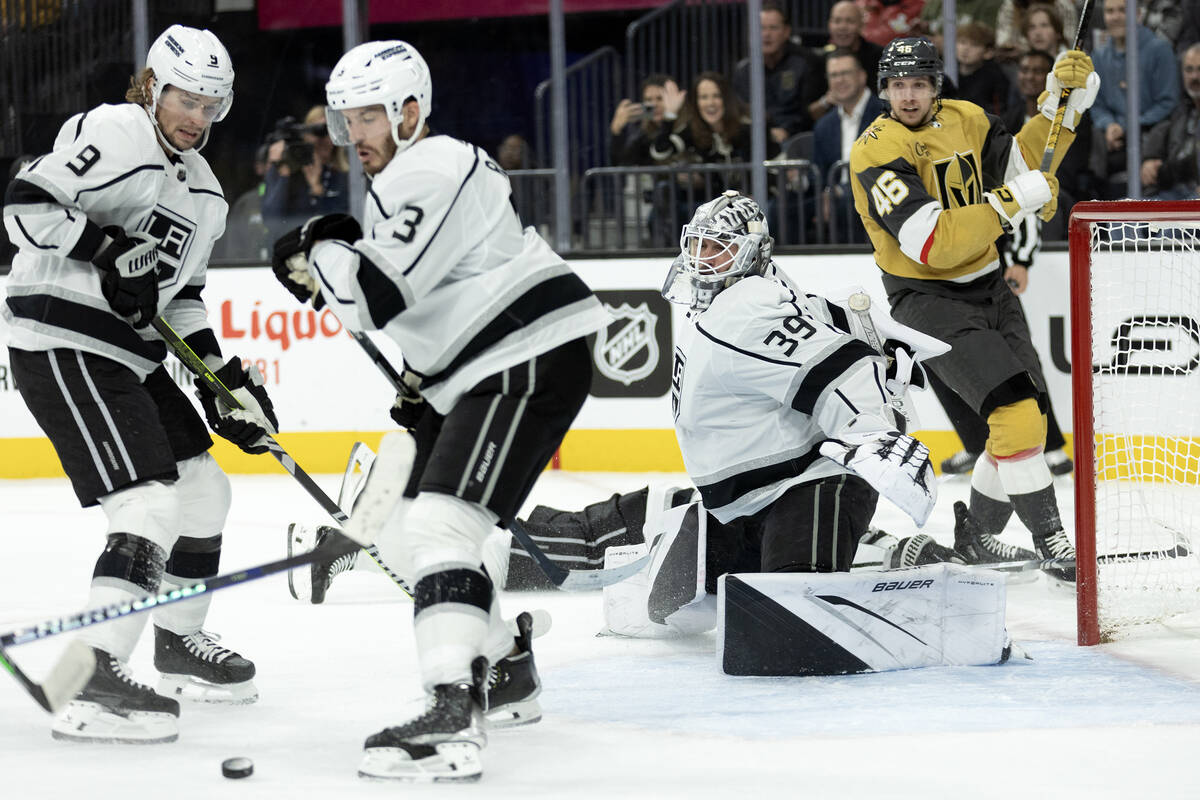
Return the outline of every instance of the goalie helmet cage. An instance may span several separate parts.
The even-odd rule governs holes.
[[[1078,644],[1090,645],[1118,638],[1140,624],[1159,622],[1200,609],[1200,560],[1192,543],[1200,518],[1200,201],[1079,202],[1072,209],[1069,231],[1074,421]]]

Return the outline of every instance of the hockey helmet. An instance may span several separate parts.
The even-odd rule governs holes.
[[[364,43],[350,50],[338,61],[326,86],[328,130],[334,143],[340,145],[351,144],[348,124],[343,112],[348,109],[376,105],[383,105],[391,125],[392,137],[399,153],[413,144],[419,136],[431,111],[432,87],[428,66],[418,51],[411,45],[403,41],[394,40]],[[399,139],[399,126],[403,119],[402,108],[409,99],[416,99],[419,109],[419,117],[413,133],[405,140]]]
[[[227,50],[212,32],[175,24],[166,29],[154,42],[147,55],[146,66],[154,71],[151,114],[155,112],[162,94],[168,85],[194,94],[222,99],[222,103],[212,118],[213,123],[221,121],[229,112],[233,98],[234,70]]]
[[[888,79],[909,76],[930,76],[934,84],[936,96],[940,96],[942,88],[943,64],[941,57],[935,45],[925,37],[908,37],[894,40],[887,45],[879,61],[877,87],[881,98],[886,100],[886,88]]]
[[[762,275],[770,264],[773,246],[766,218],[756,201],[733,190],[728,190],[718,197],[700,206],[689,223],[684,226],[680,242],[681,253],[673,262],[662,291],[663,296],[669,301],[689,305],[692,309],[701,310],[708,307],[717,294],[748,275]]]

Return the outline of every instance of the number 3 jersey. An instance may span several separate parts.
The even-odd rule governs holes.
[[[4,222],[11,241],[19,248],[8,281],[3,314],[10,327],[10,346],[33,351],[72,347],[118,360],[143,378],[164,360],[167,348],[151,327],[138,331],[112,310],[101,292],[101,271],[89,262],[104,241],[103,226],[117,225],[127,232],[143,231],[158,239],[158,309],[183,337],[210,329],[201,295],[209,253],[224,229],[227,204],[208,164],[194,151],[169,159],[160,144],[148,111],[136,104],[103,105],[69,119],[60,129],[52,151],[27,165],[10,183],[4,204]]]
[[[846,310],[818,296],[801,294],[786,284],[773,266],[768,277],[746,277],[720,293],[705,311],[691,313],[675,352],[672,401],[677,436],[687,472],[701,493],[705,508],[722,522],[755,513],[777,499],[792,486],[846,473],[841,466],[819,455],[819,445],[860,412],[889,417],[883,358],[854,334]]]
[[[330,307],[349,330],[382,330],[400,346],[407,368],[422,377],[420,392],[440,414],[448,413],[463,392],[487,377],[603,327],[610,317],[588,287],[532,228],[523,230],[510,200],[511,189],[507,175],[476,146],[445,136],[427,136],[394,157],[371,183],[364,212],[363,239],[353,243],[333,240],[319,241],[310,254],[310,266]]]

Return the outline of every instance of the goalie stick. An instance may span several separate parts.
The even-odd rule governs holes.
[[[514,537],[529,554],[549,580],[561,589],[568,591],[584,591],[596,589],[619,582],[638,572],[649,561],[649,554],[633,562],[616,567],[591,570],[567,570],[550,559],[518,521],[514,519],[508,529]],[[355,340],[387,378],[397,392],[411,398],[414,392],[404,381],[401,376],[365,333],[351,334]]]
[[[46,620],[0,636],[0,664],[9,671],[42,708],[52,713],[57,712],[79,692],[90,678],[95,668],[94,658],[90,647],[78,640],[72,643],[41,683],[35,682],[12,661],[6,649],[190,599],[308,564],[314,560],[314,551],[304,553],[211,578],[166,592],[146,595],[136,600],[112,604]],[[358,549],[358,545],[338,532],[332,555],[340,556]]]
[[[182,363],[209,387],[230,408],[243,408],[238,400],[206,364],[177,333],[163,317],[159,316],[152,320],[152,324]],[[296,462],[271,435],[266,435],[267,446],[271,454],[301,485],[307,492],[341,527],[349,521],[349,515],[334,502]],[[411,590],[399,577],[382,563],[376,547],[363,548],[390,578],[411,597]]]

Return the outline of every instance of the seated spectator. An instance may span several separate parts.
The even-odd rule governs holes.
[[[1029,42],[1024,31],[1028,15],[1036,8],[1044,8],[1048,6],[1057,18],[1059,38],[1064,39],[1063,29],[1074,31],[1077,25],[1076,3],[1072,0],[1003,0],[995,22],[995,45],[998,59],[1008,61],[1016,59],[1021,53],[1031,49],[1042,49],[1057,56],[1057,50],[1048,49],[1045,42],[1033,43]]]
[[[864,22],[862,9],[852,0],[841,0],[832,6],[828,20],[829,41],[822,49],[822,54],[826,55],[838,49],[850,51],[857,57],[867,73],[868,86],[873,86],[877,83],[878,63],[882,53],[882,47],[862,37]],[[822,97],[809,107],[810,114],[815,120],[830,110],[829,106],[822,104]]]
[[[926,0],[855,0],[862,11],[863,19],[862,38],[883,48],[893,39],[916,35],[914,32],[919,24],[919,16]]]
[[[1182,43],[1187,28],[1196,24],[1200,15],[1200,3],[1195,0],[1141,0],[1139,4],[1140,10],[1140,21],[1157,35],[1168,41],[1179,54],[1196,39]]]
[[[518,133],[508,135],[502,139],[496,150],[496,164],[506,171],[529,169],[536,168],[535,159],[533,155],[532,148],[524,136]]]
[[[1021,27],[1021,34],[1025,42],[1024,51],[1041,51],[1055,58],[1068,49],[1063,20],[1054,6],[1043,3],[1031,4],[1023,16]]]
[[[1091,112],[1092,121],[1098,135],[1105,137],[1101,165],[1106,181],[1102,199],[1113,199],[1127,195],[1126,168],[1126,137],[1143,133],[1169,116],[1179,102],[1178,67],[1170,45],[1144,26],[1138,25],[1138,87],[1140,99],[1139,120],[1127,121],[1125,88],[1126,65],[1125,29],[1126,19],[1124,0],[1104,0],[1103,11],[1107,40],[1092,53],[1095,68],[1101,79],[1099,93]]]
[[[851,147],[856,139],[883,111],[882,103],[875,92],[868,89],[866,73],[854,54],[848,51],[836,50],[826,57],[827,78],[833,109],[819,120],[814,128],[813,161],[820,173],[823,183],[831,188],[829,208],[822,208],[821,218],[827,223],[831,215],[836,214],[835,230],[839,232],[836,241],[866,242],[866,236],[859,216],[853,212],[853,201],[848,183],[831,173],[831,169],[838,161],[848,161]],[[849,221],[849,238],[845,237]],[[848,180],[848,172],[842,176]]]
[[[335,147],[327,132],[324,106],[315,106],[308,111],[303,125],[295,125],[289,117],[279,123],[268,151],[268,165],[265,180],[266,186],[262,202],[263,216],[272,241],[287,231],[302,224],[313,216],[349,211],[348,162],[345,152]]]
[[[760,14],[764,77],[764,100],[766,109],[769,138],[778,144],[795,133],[812,129],[813,119],[809,109],[814,100],[821,97],[826,90],[821,64],[813,54],[791,41],[791,27],[781,4],[776,0],[764,0]],[[741,60],[734,68],[732,82],[737,97],[744,103],[748,103],[750,94],[749,58]]]
[[[243,192],[229,207],[224,233],[214,247],[212,258],[223,260],[258,260],[267,261],[271,258],[269,248],[273,240],[268,240],[268,231],[263,220],[262,199],[265,193],[265,177],[267,168],[269,144],[264,143],[256,149],[254,160],[254,171],[258,181],[253,187]]]
[[[1003,113],[1008,102],[1011,86],[1009,80],[994,58],[994,34],[991,28],[981,23],[973,22],[957,27],[956,50],[958,65],[958,99],[970,101],[978,105],[991,114],[999,115]]]
[[[1183,87],[1186,97],[1169,117],[1152,128],[1145,138],[1141,176],[1145,196],[1163,200],[1193,199],[1197,197],[1197,186],[1200,181],[1200,144],[1200,42],[1186,49],[1180,58]]]
[[[625,98],[620,101],[610,123],[610,162],[616,166],[645,166],[657,163],[651,153],[651,146],[664,122],[665,106],[663,102],[664,86],[668,81],[675,83],[670,76],[661,73],[648,76],[641,82],[641,103]]]

